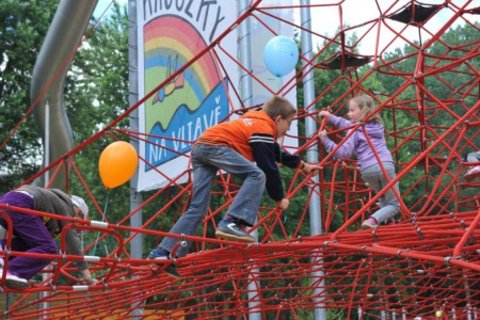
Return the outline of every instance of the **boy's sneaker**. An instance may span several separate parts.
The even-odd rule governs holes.
[[[378,227],[378,224],[375,218],[371,217],[370,217],[362,223],[362,227],[363,229],[374,228]]]
[[[476,166],[467,171],[467,172],[464,176],[465,179],[467,180],[471,180],[476,177],[480,175],[480,166]]]
[[[219,223],[215,233],[216,237],[226,240],[240,241],[241,242],[252,243],[257,242],[255,238],[246,232],[237,224],[231,221],[222,220]]]
[[[166,254],[165,254],[163,249],[159,248],[154,248],[150,253],[147,258],[147,259],[154,260],[160,262],[157,264],[156,262],[157,267],[163,268],[163,271],[168,274],[168,275],[177,279],[181,277],[176,268],[173,262],[171,262],[164,269],[165,263],[161,263],[161,262],[165,262],[167,260],[171,260],[168,253]]]
[[[163,273],[164,272],[171,277],[177,279],[181,278],[181,276],[178,272],[173,262],[171,262],[168,266],[163,269]],[[155,258],[154,260],[158,261],[159,260],[165,260],[160,258]],[[160,266],[159,263],[158,265]]]
[[[158,257],[162,257],[164,259],[168,259],[170,254],[169,252],[164,249],[160,247],[157,247],[152,250],[151,251],[147,257],[147,259],[154,259]]]
[[[7,288],[20,290],[25,289],[29,287],[28,280],[14,275],[10,273],[7,270],[6,278],[6,282],[5,284]],[[0,276],[3,276],[3,269],[0,269]]]

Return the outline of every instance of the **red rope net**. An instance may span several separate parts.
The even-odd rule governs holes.
[[[327,73],[331,82],[317,85],[314,101],[299,112],[298,120],[315,119],[319,130],[326,128],[338,143],[344,140],[344,132],[333,130],[317,119],[314,106],[328,100],[333,113],[344,115],[347,99],[360,91],[376,96],[387,129],[389,145],[397,163],[397,177],[388,184],[400,183],[401,214],[394,225],[382,225],[372,230],[360,230],[360,223],[377,208],[378,197],[362,181],[355,161],[338,161],[321,149],[318,161],[324,167],[316,177],[293,171],[287,186],[288,197],[302,209],[293,217],[266,204],[260,208],[255,229],[258,233],[260,242],[250,245],[218,240],[213,237],[215,226],[236,193],[241,182],[228,175],[219,175],[215,182],[212,205],[197,236],[185,238],[194,241],[192,253],[176,261],[182,279],[172,279],[160,270],[166,266],[152,266],[147,260],[131,258],[129,251],[130,241],[140,234],[146,237],[183,236],[167,234],[171,225],[188,206],[191,184],[178,183],[185,176],[190,178],[190,166],[162,188],[149,194],[140,205],[118,221],[110,221],[76,165],[77,153],[101,138],[148,140],[145,134],[117,128],[117,124],[147,99],[192,65],[204,54],[223,52],[222,40],[232,29],[225,30],[211,45],[174,73],[143,99],[129,108],[115,121],[31,179],[67,164],[71,171],[71,178],[82,184],[95,208],[91,221],[65,218],[50,214],[17,208],[21,212],[70,220],[72,228],[98,234],[95,241],[85,246],[85,252],[94,252],[98,244],[109,241],[116,247],[112,252],[81,257],[66,254],[64,235],[60,236],[61,254],[48,256],[54,260],[45,280],[20,293],[7,288],[2,290],[15,294],[5,307],[4,317],[15,319],[35,319],[41,317],[53,319],[109,319],[130,317],[140,319],[207,319],[246,318],[251,314],[258,314],[265,319],[302,319],[325,307],[329,319],[367,318],[372,319],[411,319],[415,317],[453,319],[478,319],[480,300],[479,181],[467,181],[462,177],[471,164],[464,162],[463,155],[478,144],[480,96],[479,67],[480,43],[478,8],[473,1],[445,1],[438,5],[425,5],[415,1],[376,1],[367,10],[376,15],[352,26],[346,13],[351,0],[309,5],[314,19],[335,13],[339,22],[335,35],[329,36],[317,30],[305,30],[294,21],[281,19],[283,10],[301,11],[301,6],[269,7],[258,1],[252,2],[250,11],[239,18],[237,28],[248,17],[269,29],[264,19],[275,19],[312,35],[314,40],[322,43],[312,59],[301,56],[302,66],[294,78],[278,91],[268,88],[272,94],[285,94],[313,72]],[[76,283],[72,261],[86,259],[100,283],[96,286],[64,285],[57,281],[60,275]],[[309,202],[319,196],[324,235],[309,236]],[[448,29],[459,25],[469,28],[474,36],[453,41],[444,36]],[[298,136],[301,145],[296,152],[302,156],[318,142],[315,136]],[[138,229],[129,225],[130,217],[140,210],[153,212]],[[34,254],[8,251],[11,232],[3,255],[7,264],[9,256]],[[405,53],[397,56],[390,54],[398,44],[411,46]],[[371,92],[372,81],[383,81],[385,92]],[[373,38],[375,44],[360,54],[361,44]],[[229,79],[228,71],[218,62],[222,73]],[[262,82],[251,72],[252,81]],[[159,208],[156,199],[165,199]],[[235,53],[227,53],[236,63]],[[360,68],[370,63],[371,69]]]

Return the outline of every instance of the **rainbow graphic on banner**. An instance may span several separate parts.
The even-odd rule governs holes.
[[[221,78],[219,67],[211,53],[207,52],[199,59],[182,73],[170,81],[145,102],[145,131],[151,135],[146,144],[146,153],[147,162],[145,172],[172,159],[183,153],[190,151],[191,144],[205,129],[218,123],[227,117],[229,110],[227,96],[228,87],[226,79]],[[180,17],[169,15],[157,17],[144,26],[144,41],[145,95],[151,91],[208,46],[200,35],[192,25]]]

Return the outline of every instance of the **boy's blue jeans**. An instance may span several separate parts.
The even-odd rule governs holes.
[[[254,164],[232,148],[225,146],[214,146],[202,144],[197,144],[193,146],[191,155],[193,174],[192,198],[189,208],[180,218],[171,229],[170,233],[190,235],[195,235],[209,207],[211,189],[213,180],[219,168],[220,169],[243,179],[244,181],[237,194],[230,206],[227,213],[232,216],[243,221],[249,226],[253,226],[257,217],[257,213],[265,187],[266,179],[264,172]],[[167,237],[161,241],[160,247],[171,252],[180,239]],[[178,257],[185,256],[188,252],[191,245],[191,241],[187,241],[187,247],[178,246],[174,255]]]

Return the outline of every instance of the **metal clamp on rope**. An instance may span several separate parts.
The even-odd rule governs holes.
[[[326,249],[329,247],[330,243],[334,243],[337,241],[335,240],[328,240],[323,242],[323,247]]]
[[[411,222],[414,223],[416,222],[416,213],[415,212],[411,212],[412,217],[411,218]]]
[[[177,242],[172,249],[169,255],[169,260],[170,258],[173,262],[174,264],[176,261],[176,252],[179,246],[181,241],[179,242]]]
[[[44,284],[47,286],[53,287],[53,282],[51,278]]]
[[[5,258],[10,258],[11,254],[11,250],[12,251],[10,247],[5,247],[4,250],[6,253]]]
[[[114,256],[114,259],[116,259],[118,263],[121,263],[122,259],[123,258],[119,257],[115,252]]]
[[[66,252],[65,252],[61,250],[59,250],[59,256],[60,254],[62,258],[62,262],[65,263],[67,261],[67,257]]]
[[[418,227],[417,226],[416,231],[422,241],[423,240],[425,239],[420,227]]]
[[[185,233],[181,233],[181,238],[180,245],[185,248],[187,246],[187,242],[185,238],[186,234],[185,236]]]

